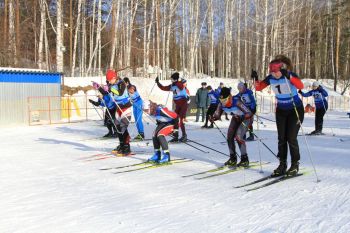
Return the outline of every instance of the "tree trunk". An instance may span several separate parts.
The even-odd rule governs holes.
[[[62,14],[62,0],[57,0],[57,5],[56,7],[57,15],[56,40],[56,61],[57,71],[59,72],[63,72],[64,70],[64,61],[63,52],[65,48],[64,49],[63,41]]]

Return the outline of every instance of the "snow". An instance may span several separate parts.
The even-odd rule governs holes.
[[[0,139],[0,188],[0,232],[24,232],[28,233],[47,232],[85,232],[150,232],[154,233],[175,232],[192,233],[201,232],[258,232],[262,233],[279,232],[350,232],[350,153],[350,119],[342,112],[329,112],[329,116],[325,118],[324,130],[325,136],[307,137],[315,166],[321,182],[317,184],[304,138],[299,136],[301,156],[301,167],[312,172],[306,175],[251,192],[246,192],[244,188],[234,190],[233,186],[241,185],[269,174],[278,164],[276,158],[258,142],[248,142],[248,151],[251,161],[259,160],[259,147],[262,160],[272,162],[262,167],[264,172],[260,174],[260,168],[253,168],[203,180],[197,180],[193,177],[184,178],[180,177],[213,168],[222,164],[228,158],[205,148],[199,147],[210,153],[203,153],[184,144],[170,144],[172,158],[187,157],[195,160],[191,162],[121,174],[114,174],[117,170],[102,171],[98,169],[137,163],[153,155],[152,142],[132,142],[132,151],[141,152],[131,157],[108,157],[98,160],[90,156],[103,152],[109,152],[117,145],[116,140],[100,140],[95,138],[107,133],[100,120],[73,124],[2,128]],[[201,122],[196,124],[190,116],[187,126],[189,138],[217,150],[227,153],[227,145],[219,144],[225,140],[217,129],[200,130]],[[277,136],[275,122],[263,120],[265,127],[261,124],[256,132],[273,151],[277,151]],[[309,132],[314,128],[314,115],[305,114],[304,131]],[[145,125],[147,138],[150,138],[155,126],[146,116],[145,119],[150,123]],[[224,120],[217,125],[226,133],[228,122]],[[130,130],[132,137],[136,135],[135,125],[131,123]],[[262,117],[274,120],[273,114],[266,114]],[[340,142],[340,138],[348,141]],[[153,81],[146,85],[152,86]]]

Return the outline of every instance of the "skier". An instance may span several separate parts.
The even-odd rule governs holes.
[[[179,80],[179,74],[180,73],[176,72],[175,73],[171,75],[171,84],[167,86],[163,86],[159,81],[159,80],[158,76],[155,80],[155,81],[160,89],[164,91],[172,91],[173,93],[173,98],[175,105],[176,106],[175,111],[179,117],[179,128],[181,128],[182,133],[182,137],[178,140],[178,132],[174,132],[173,136],[175,137],[169,142],[185,142],[187,141],[186,128],[185,130],[184,119],[185,119],[188,106],[187,99],[187,94],[185,86],[185,84],[183,83],[187,82],[183,79]]]
[[[167,109],[167,108],[152,102],[150,104],[150,115],[155,116],[157,122],[157,126],[153,134],[153,138],[154,154],[148,161],[158,163],[163,163],[170,162],[170,155],[168,147],[168,143],[165,137],[171,134],[176,135],[178,131],[178,123],[179,119],[177,114]],[[161,152],[160,148],[162,148],[163,153],[163,157],[161,159]]]
[[[129,78],[126,77],[123,79],[126,84],[127,84],[127,88],[133,107],[133,113],[135,120],[136,126],[138,131],[138,135],[133,139],[135,140],[142,140],[145,138],[144,133],[144,128],[142,116],[143,114],[143,101],[135,85],[132,85],[129,79]]]
[[[249,121],[253,115],[252,113],[237,96],[232,96],[228,87],[222,87],[219,99],[220,101],[216,111],[211,119],[212,122],[219,119],[223,112],[228,113],[232,115],[231,121],[228,130],[227,135],[227,139],[230,155],[230,159],[223,164],[229,166],[240,166],[249,167],[249,160],[248,156],[245,142],[242,137],[245,132],[244,127],[242,124],[243,121]],[[239,148],[241,152],[241,161],[237,165],[237,157],[234,139],[236,138]]]
[[[128,95],[126,83],[118,76],[116,72],[112,70],[108,70],[106,74],[106,79],[111,84],[110,91],[111,89],[110,95],[113,99],[116,104],[117,108],[116,115],[116,125],[118,133],[119,142],[120,144],[111,152],[123,155],[128,155],[131,153],[130,146],[130,136],[127,128],[129,124],[131,117],[131,104],[130,99]]]
[[[205,123],[202,127],[203,128],[213,128],[213,123],[211,122],[210,126],[208,126],[208,122],[211,117],[212,117],[216,110],[219,103],[219,94],[221,93],[217,93],[215,90],[214,91],[210,85],[207,88],[208,92],[208,96],[210,101],[210,103],[209,107],[207,111]]]
[[[283,176],[281,175],[295,176],[299,170],[299,165],[300,155],[297,137],[301,124],[304,118],[304,111],[302,102],[298,95],[297,89],[303,89],[303,84],[295,73],[291,72],[292,66],[290,59],[282,55],[278,55],[269,63],[269,70],[270,74],[262,81],[258,81],[258,75],[253,75],[255,82],[255,87],[257,91],[261,91],[270,84],[275,94],[277,102],[276,113],[276,120],[278,135],[278,155],[280,160],[280,164],[273,172],[272,176]],[[287,172],[287,162],[288,144],[291,156],[291,165]]]
[[[323,118],[328,108],[328,103],[326,98],[328,94],[324,88],[320,85],[318,81],[314,81],[312,85],[312,90],[306,93],[303,93],[300,89],[299,92],[303,97],[308,97],[313,96],[314,98],[315,105],[316,109],[315,120],[315,130],[310,133],[310,135],[320,135],[322,134],[323,122]]]
[[[237,96],[250,110],[254,115],[256,112],[256,102],[253,93],[250,89],[247,88],[247,84],[242,82],[239,82],[237,86],[237,88],[239,92],[237,95]],[[247,138],[245,138],[246,134],[244,133],[243,139],[247,139],[245,140],[250,141],[254,140],[253,129],[253,116],[250,121],[249,121],[247,125],[249,129],[249,137]]]
[[[115,126],[115,115],[117,107],[113,100],[111,98],[109,94],[109,86],[107,85],[101,86],[97,83],[93,81],[93,87],[98,90],[101,94],[102,95],[98,96],[98,101],[95,101],[89,98],[89,102],[95,106],[97,106],[106,107],[105,114],[105,122],[107,129],[108,127],[108,133],[102,137],[106,138],[110,138],[108,137],[116,138],[117,136],[117,130]]]

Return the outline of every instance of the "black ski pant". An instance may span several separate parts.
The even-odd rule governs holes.
[[[286,110],[277,108],[276,111],[276,122],[278,134],[278,157],[280,158],[280,162],[285,163],[287,162],[288,145],[290,150],[291,158],[291,162],[294,163],[298,162],[300,159],[300,155],[298,142],[297,137],[300,127],[299,119],[302,124],[304,117],[304,110],[303,106],[297,108],[298,116],[297,115],[295,109],[290,109]]]
[[[216,104],[210,104],[210,105],[207,111],[206,116],[205,125],[208,125],[208,121],[210,116],[212,117],[214,114],[216,110],[218,105]],[[210,124],[213,125],[213,123]]]
[[[109,132],[113,134],[117,132],[115,125],[115,121],[116,117],[115,116],[116,112],[116,108],[112,108],[114,109],[106,109],[105,113],[105,117],[104,121],[107,128],[108,128]]]
[[[315,122],[315,130],[321,132],[322,132],[323,126],[323,118],[327,110],[328,109],[321,108],[320,109],[316,109]]]

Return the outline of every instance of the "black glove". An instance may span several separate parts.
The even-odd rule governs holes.
[[[285,76],[288,80],[290,80],[290,76],[288,71],[285,69],[281,69],[280,71],[284,77]]]
[[[300,90],[297,91],[299,92],[297,93],[302,94],[302,91]]]
[[[159,83],[159,77],[156,77],[155,82],[158,83]]]
[[[251,78],[255,80],[256,81],[258,81],[258,73],[254,70],[252,68],[251,74]]]
[[[99,102],[91,100],[90,98],[89,101],[89,102],[95,106],[99,106],[101,104]]]

